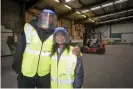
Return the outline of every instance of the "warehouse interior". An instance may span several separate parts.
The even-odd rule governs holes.
[[[84,71],[84,81],[83,88],[133,88],[133,0],[1,0],[1,88],[17,88],[17,74],[13,71],[12,66],[13,61],[16,48],[17,42],[19,38],[19,35],[23,29],[25,22],[29,23],[33,19],[39,16],[42,10],[48,6],[54,8],[57,15],[56,27],[65,27],[68,31],[73,44],[80,45],[83,59]]]

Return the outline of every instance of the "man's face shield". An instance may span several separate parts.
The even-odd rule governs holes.
[[[56,26],[56,17],[55,12],[54,12],[50,10],[43,10],[43,11],[39,18],[38,23],[38,27],[42,28],[43,29],[54,29]]]

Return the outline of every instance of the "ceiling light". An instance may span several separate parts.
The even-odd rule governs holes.
[[[89,9],[92,11],[95,10],[102,8],[99,6]]]
[[[77,10],[76,13],[80,14],[79,10],[78,12]]]
[[[133,9],[129,10],[128,11],[128,12],[133,11]]]
[[[83,15],[81,16],[85,17],[87,16]]]
[[[104,22],[98,22],[102,24]]]
[[[116,4],[128,1],[129,0],[119,0],[117,1],[113,2]]]
[[[59,2],[59,0],[54,0],[57,2]]]
[[[109,16],[107,15],[102,15],[104,16],[100,16],[99,18],[103,18]]]
[[[118,13],[111,13],[113,14],[109,14],[108,16],[116,15]]]
[[[117,13],[120,14],[127,12],[128,11],[122,11],[120,12]]]
[[[71,2],[73,0],[65,0],[65,2]]]
[[[127,17],[118,18],[121,19],[132,18],[133,16],[129,16]]]
[[[67,5],[64,6],[68,8],[71,9],[71,7]]]
[[[129,0],[119,0],[117,1],[114,2],[116,4],[128,1]],[[101,6],[104,7],[105,7],[113,5],[113,2],[110,2],[112,3],[108,3]]]
[[[83,10],[82,13],[90,12],[89,11],[89,10]]]
[[[93,19],[92,22],[95,22]]]
[[[110,3],[102,5],[102,7],[105,7],[113,5],[113,3]]]

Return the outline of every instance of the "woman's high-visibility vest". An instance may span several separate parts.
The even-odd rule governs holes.
[[[51,66],[50,60],[50,56],[49,56],[51,52],[51,48],[53,43],[53,35],[50,36],[47,40],[42,43],[36,31],[30,24],[26,23],[24,29],[24,30],[26,37],[26,46],[23,56],[22,64],[22,68],[21,70],[23,74],[24,75],[29,77],[33,77],[36,73],[40,76],[43,76],[49,73],[50,73],[50,64]]]
[[[56,54],[52,56],[51,61],[51,88],[73,88],[73,84],[75,76],[74,70],[75,70],[76,65],[77,61],[77,57],[76,56],[72,54],[72,47],[70,47],[70,51],[69,52],[65,49],[61,56],[58,63],[57,60],[58,62],[57,58],[57,54],[55,53]]]

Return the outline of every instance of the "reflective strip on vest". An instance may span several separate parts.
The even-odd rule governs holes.
[[[30,24],[26,23],[24,29],[25,34],[26,38],[26,43],[30,43],[30,38],[32,35],[33,30],[32,32],[33,28]],[[28,29],[28,30],[27,31],[27,29]]]
[[[54,82],[58,83],[56,82],[60,83],[58,84],[72,84],[74,82],[74,78],[73,80],[70,80],[58,79],[58,82],[57,80],[57,78],[55,78],[51,77],[51,81]]]
[[[39,55],[40,53],[40,51],[28,49],[25,49],[25,52],[32,53],[32,54]],[[41,56],[50,56],[50,52],[41,52]]]
[[[63,60],[67,60],[76,61],[72,59],[74,57],[72,56],[63,56],[63,55],[59,58]],[[52,56],[53,61],[54,60],[57,60],[57,56]]]

